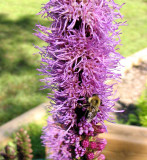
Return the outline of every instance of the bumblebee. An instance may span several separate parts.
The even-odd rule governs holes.
[[[88,113],[87,118],[87,122],[91,122],[91,121],[96,115],[99,110],[99,107],[101,103],[101,101],[97,95],[94,95],[88,99],[88,101],[89,105],[87,109]]]

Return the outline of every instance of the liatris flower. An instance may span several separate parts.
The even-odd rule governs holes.
[[[118,19],[122,17],[119,11],[121,7],[112,0],[51,0],[44,5],[42,11],[39,13],[45,18],[51,18],[53,21],[51,27],[45,27],[41,25],[36,25],[38,28],[34,34],[47,43],[47,46],[41,47],[35,47],[40,49],[40,54],[42,58],[41,68],[39,70],[46,77],[40,81],[46,82],[44,88],[51,88],[54,94],[49,94],[49,96],[53,101],[50,108],[50,112],[52,113],[52,117],[49,116],[47,125],[44,129],[43,136],[42,135],[43,142],[50,150],[49,158],[56,160],[60,160],[64,159],[68,160],[73,159],[79,159],[83,160],[88,159],[105,159],[101,152],[104,148],[106,144],[106,141],[99,138],[100,133],[106,132],[106,127],[104,123],[105,120],[111,121],[109,113],[115,111],[114,107],[115,103],[118,99],[111,98],[114,84],[109,85],[107,82],[114,79],[117,80],[121,77],[118,71],[117,73],[119,61],[122,57],[117,51],[116,47],[120,42],[118,27],[124,23],[118,22]]]
[[[89,140],[85,140],[85,138],[82,142],[82,146],[85,148],[87,148],[89,145]]]
[[[0,157],[3,157],[4,160],[15,160],[16,158],[16,154],[14,148],[13,148],[8,145],[6,147],[5,145],[4,152],[2,152],[4,151],[0,152]]]
[[[88,153],[87,156],[88,160],[93,160],[94,158],[94,153],[92,152]]]
[[[17,132],[16,136],[16,140],[17,154],[18,160],[32,160],[33,157],[32,152],[33,152],[31,146],[32,146],[31,144],[31,140],[27,132],[27,131],[22,128]]]
[[[105,160],[105,157],[102,153],[98,158],[97,160]]]

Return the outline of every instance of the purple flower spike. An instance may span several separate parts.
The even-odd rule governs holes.
[[[41,81],[45,82],[44,89],[50,88],[54,92],[48,96],[53,102],[49,108],[52,115],[49,118],[46,126],[43,131],[42,139],[45,146],[49,148],[49,158],[56,160],[72,160],[101,159],[105,160],[105,156],[101,154],[106,144],[106,140],[99,138],[99,134],[106,132],[107,129],[104,123],[105,120],[111,121],[109,113],[115,111],[114,107],[115,103],[118,99],[113,99],[113,84],[107,83],[111,80],[119,80],[120,76],[119,71],[119,62],[122,57],[117,51],[118,50],[117,46],[120,42],[119,34],[120,34],[119,26],[125,24],[117,21],[123,18],[119,11],[121,7],[112,0],[51,0],[44,5],[40,14],[45,18],[53,20],[51,27],[45,27],[41,25],[36,25],[37,29],[35,35],[47,43],[47,45],[41,48],[36,45],[36,48],[40,49],[41,61],[41,66],[39,70],[45,77]]]

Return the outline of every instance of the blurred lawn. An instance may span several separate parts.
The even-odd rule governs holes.
[[[121,27],[122,29],[122,33],[123,33],[121,37],[123,46],[120,47],[120,53],[124,56],[128,56],[142,49],[147,47],[147,0],[115,0],[113,1],[120,3],[118,4],[124,3],[126,4],[122,7],[121,12],[124,16],[124,20],[128,20],[127,21],[128,26]]]
[[[36,37],[32,35],[35,24],[39,22],[45,25],[50,25],[50,22],[45,21],[40,19],[36,14],[40,11],[41,5],[43,2],[32,0],[28,1],[24,0],[18,1],[20,0],[2,0],[0,6],[0,37],[1,41],[0,46],[0,125],[28,110],[48,100],[46,97],[48,91],[43,91],[39,90],[40,86],[43,85],[39,80],[38,71],[37,73],[36,68],[39,68],[39,59],[40,59],[39,55],[34,55],[32,54],[39,51],[34,49],[33,44],[42,46],[44,43]]]
[[[36,68],[39,68],[39,64],[38,60],[40,59],[39,55],[31,55],[38,51],[34,49],[33,44],[42,46],[45,44],[36,37],[32,35],[35,24],[39,22],[44,25],[49,26],[50,22],[39,18],[41,17],[34,15],[40,11],[41,4],[46,2],[49,0],[44,0],[40,1],[32,0],[27,1],[25,0],[1,0],[0,7],[0,41],[1,39],[0,48],[0,125],[15,117],[28,110],[47,100],[46,96],[48,91],[40,91],[38,86],[43,85],[37,80],[40,78],[37,74]],[[147,47],[147,3],[142,0],[126,0],[126,5],[124,5],[121,13],[125,15],[124,20],[127,20],[128,26],[122,28],[123,35],[122,36],[122,42],[123,46],[120,47],[120,53],[125,56],[128,56],[146,47]],[[116,0],[116,2],[123,3],[123,0]]]

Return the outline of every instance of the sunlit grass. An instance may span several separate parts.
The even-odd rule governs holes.
[[[39,80],[38,71],[37,73],[36,68],[39,68],[39,59],[40,59],[39,55],[34,55],[32,54],[39,51],[34,49],[33,44],[42,46],[45,45],[43,42],[33,35],[33,29],[35,28],[35,24],[39,22],[45,25],[50,25],[50,21],[41,20],[41,17],[34,15],[39,11],[41,6],[40,3],[33,0],[29,1],[19,1],[17,0],[13,1],[10,0],[6,1],[2,1],[0,7],[0,37],[1,41],[0,46],[0,102],[0,125],[30,109],[31,108],[35,107],[41,103],[47,101],[47,92],[51,91],[43,91],[39,90],[40,86],[43,85]]]
[[[129,26],[125,26],[121,27],[122,29],[122,35],[121,37],[123,46],[120,47],[120,53],[124,56],[128,56],[142,49],[147,47],[147,1],[143,0],[114,0],[120,4],[124,3],[126,4],[122,7],[121,12],[124,16],[124,20],[126,20],[128,25]]]

